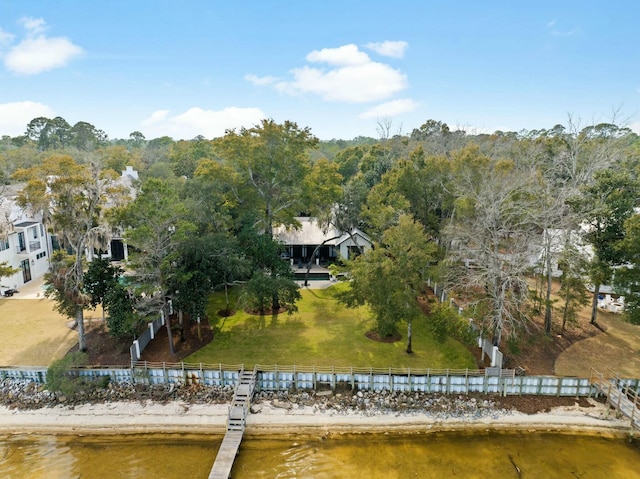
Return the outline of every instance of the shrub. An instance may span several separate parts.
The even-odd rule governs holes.
[[[428,326],[435,339],[442,342],[449,336],[465,344],[469,345],[473,344],[476,336],[468,320],[461,316],[450,306],[446,304],[436,304],[433,308],[428,320]]]
[[[86,353],[80,352],[74,352],[60,359],[53,361],[47,371],[46,382],[46,388],[50,391],[55,392],[59,392],[65,395],[73,395],[79,388],[79,378],[72,368],[85,364],[88,357]]]
[[[110,381],[110,376],[104,376],[94,379],[80,377],[74,368],[86,364],[88,356],[85,352],[74,352],[58,360],[53,361],[51,365],[47,370],[46,383],[46,388],[50,391],[62,394],[66,396],[72,397],[79,394],[89,392],[99,388],[103,388],[107,386]]]

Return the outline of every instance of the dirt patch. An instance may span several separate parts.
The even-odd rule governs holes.
[[[200,337],[198,333],[198,326],[196,321],[184,320],[184,326],[182,334],[175,318],[171,320],[174,326],[172,332],[175,354],[171,355],[169,351],[167,330],[163,325],[157,333],[155,337],[143,351],[141,357],[141,361],[178,363],[191,354],[212,341],[214,334],[208,320],[201,321],[200,328]],[[110,335],[105,325],[101,322],[92,322],[85,324],[86,332],[85,336],[87,347],[88,365],[130,366],[131,361],[129,349],[134,339],[117,339]],[[78,351],[77,344],[68,351],[71,352]]]
[[[85,321],[85,340],[87,348],[88,360],[88,365],[115,366],[129,366],[131,362],[129,349],[132,343],[132,339],[118,339],[113,337],[109,332],[105,324],[100,320],[96,321]],[[70,353],[79,351],[77,342],[68,352]]]
[[[520,331],[517,340],[503,339],[500,350],[504,355],[503,367],[509,369],[516,369],[528,375],[556,375],[555,365],[558,358],[566,349],[576,343],[606,332],[606,326],[600,323],[594,325],[590,323],[591,308],[590,303],[579,311],[575,323],[567,325],[564,332],[561,327],[561,312],[553,311],[552,324],[552,330],[550,334],[544,334],[544,320],[543,313],[531,316],[526,330]],[[477,367],[481,369],[490,366],[490,357],[482,358],[482,350],[475,345],[469,348],[476,360]],[[429,291],[425,294],[426,306],[433,301],[433,293]],[[558,284],[556,281],[553,286],[553,298],[557,299]]]
[[[500,349],[505,355],[504,367],[512,369],[522,368],[527,375],[555,375],[555,363],[560,354],[575,343],[603,333],[602,329],[593,325],[587,320],[581,320],[574,326],[562,333],[558,328],[552,326],[552,332],[549,336],[543,332],[543,318],[534,316],[533,321],[535,329],[521,338],[517,343],[505,342]]]
[[[173,356],[169,353],[168,340],[166,327],[162,327],[156,334],[155,338],[145,349],[141,356],[141,361],[160,362],[179,362],[213,340],[214,334],[213,330],[210,326],[208,320],[201,321],[200,328],[200,336],[198,336],[198,326],[196,321],[187,321],[185,318],[184,329],[184,334],[181,336],[180,329],[175,325],[172,332],[175,355]]]
[[[523,395],[521,396],[514,396],[498,397],[494,399],[497,406],[505,409],[514,410],[527,414],[534,414],[544,412],[550,412],[552,408],[559,407],[570,407],[577,406],[585,408],[595,407],[596,406],[585,397],[563,397],[547,396]]]
[[[401,340],[402,336],[399,333],[397,334],[386,336],[381,336],[376,330],[372,330],[365,333],[365,336],[369,339],[377,342],[386,343],[393,343]]]

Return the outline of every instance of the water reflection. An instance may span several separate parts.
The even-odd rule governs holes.
[[[537,478],[620,478],[631,479],[640,478],[640,447],[636,444],[630,444],[621,439],[576,435],[509,433],[448,433],[414,435],[382,435],[376,434],[332,436],[328,439],[308,438],[304,440],[287,438],[250,441],[244,442],[234,468],[234,478],[312,478],[325,479],[362,477],[367,479],[412,477],[429,478],[455,477],[468,478],[524,477]]]
[[[261,437],[244,440],[232,474],[233,479],[264,478],[299,478],[330,479],[363,477],[367,479],[420,477],[425,478],[459,477],[464,478],[575,478],[640,479],[640,445],[620,439],[568,434],[450,432],[426,434],[336,434],[323,437],[315,436]],[[62,436],[28,435],[0,436],[0,477],[16,479],[123,478],[207,478],[222,437],[194,435],[149,435],[117,436]]]
[[[104,436],[70,436],[20,435],[0,437],[0,478],[22,479],[67,479],[82,478],[103,479],[116,477],[121,478],[207,478],[215,455],[221,441],[220,437],[181,435],[148,435]]]

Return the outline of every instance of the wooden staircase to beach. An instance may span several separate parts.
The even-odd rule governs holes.
[[[246,417],[249,411],[251,400],[255,386],[257,375],[255,368],[254,371],[240,371],[239,379],[229,411],[226,433],[221,444],[209,475],[209,479],[228,479],[241,443],[245,427]]]
[[[630,420],[630,426],[636,430],[640,430],[640,395],[637,390],[630,389],[618,375],[610,371],[606,375],[592,368],[590,376],[590,382],[601,393],[607,397],[607,404],[614,409],[617,413]]]

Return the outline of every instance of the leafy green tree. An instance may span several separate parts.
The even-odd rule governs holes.
[[[451,189],[452,167],[450,159],[443,156],[427,156],[422,148],[418,147],[411,152],[406,159],[400,160],[390,173],[384,176],[382,183],[387,183],[396,195],[400,195],[408,201],[406,211],[423,224],[429,234],[436,238],[440,237],[440,230],[452,214],[454,198]]]
[[[240,298],[241,303],[246,307],[261,314],[271,312],[276,315],[282,308],[286,309],[288,314],[291,314],[297,310],[297,302],[301,297],[297,284],[285,277],[274,277],[262,271],[256,271],[245,285]],[[274,298],[277,298],[277,303],[274,303]]]
[[[80,351],[71,353],[60,359],[53,361],[47,370],[46,381],[46,389],[53,392],[58,392],[68,396],[72,396],[81,391],[85,385],[74,369],[87,363],[88,357],[86,353]]]
[[[95,309],[98,305],[102,306],[103,323],[105,320],[105,299],[110,290],[116,287],[124,270],[118,266],[112,264],[108,258],[95,257],[89,264],[84,276],[84,292],[88,294],[90,298],[90,305]]]
[[[170,179],[174,179],[175,175],[169,162],[159,161],[152,164],[146,169],[144,173],[144,177],[149,178],[156,178],[168,180]]]
[[[200,135],[194,139],[189,141],[182,140],[175,143],[171,146],[169,154],[169,160],[172,164],[174,174],[179,177],[184,176],[188,178],[192,178],[199,162],[204,159],[213,159],[216,157],[214,150],[213,143]]]
[[[55,117],[55,118],[48,120],[38,140],[38,147],[42,150],[62,149],[70,146],[72,136],[71,131],[71,127],[65,119],[61,117]]]
[[[96,128],[95,126],[87,122],[82,121],[77,123],[69,129],[70,144],[82,151],[93,151],[107,144],[107,136],[105,132]]]
[[[103,167],[111,169],[119,174],[128,166],[133,166],[135,169],[140,170],[142,165],[141,163],[139,151],[130,151],[123,145],[110,145],[100,150],[99,154]]]
[[[456,312],[451,305],[444,303],[438,303],[429,314],[427,320],[427,326],[435,339],[443,343],[449,337],[453,338],[467,345],[472,345],[477,336],[468,320]]]
[[[89,296],[82,291],[78,286],[81,282],[78,273],[75,255],[69,255],[63,250],[57,250],[52,254],[49,271],[44,275],[45,291],[45,296],[54,300],[56,304],[56,310],[61,314],[70,318],[75,318],[78,322],[78,310],[89,304],[90,300]],[[79,347],[80,351],[85,351],[86,347],[84,341],[84,325],[77,322],[76,325],[79,330]]]
[[[379,183],[373,186],[370,190],[365,204],[362,210],[362,217],[366,222],[368,227],[367,231],[374,239],[378,240],[384,232],[391,226],[397,223],[399,216],[403,214],[407,214],[410,206],[406,198],[396,189],[392,179],[389,178],[393,176],[393,170],[384,175]]]
[[[40,142],[40,139],[43,135],[48,122],[51,121],[45,117],[38,117],[31,120],[28,124],[26,130],[26,135],[28,139],[37,144]]]
[[[195,232],[195,227],[187,218],[187,210],[178,193],[182,186],[181,182],[151,178],[143,182],[135,199],[118,215],[126,228],[125,235],[127,242],[135,248],[129,258],[140,293],[144,293],[136,308],[149,315],[158,312],[164,313],[171,355],[175,353],[167,300],[174,295],[170,288],[177,273],[180,245]]]
[[[4,261],[0,263],[0,280],[1,282],[2,278],[11,276],[16,273],[20,271],[20,270],[11,266],[8,262]],[[0,241],[2,241],[2,239],[0,236]]]
[[[139,317],[135,310],[135,303],[132,293],[123,285],[119,283],[115,283],[105,294],[103,300],[103,307],[107,313],[107,324],[111,335],[119,338],[130,337],[134,336]]]
[[[640,324],[640,214],[635,214],[625,221],[625,237],[618,246],[624,257],[625,261],[622,266],[616,269],[614,283],[617,288],[624,293],[625,299],[625,314],[631,323],[636,324]]]
[[[378,334],[382,336],[391,336],[397,333],[397,323],[402,320],[407,321],[407,352],[412,354],[412,321],[423,315],[417,297],[423,289],[427,269],[436,252],[436,246],[426,235],[422,226],[407,215],[401,215],[397,224],[387,229],[382,237],[382,241],[372,249],[350,261],[348,265],[352,280],[350,289],[340,300],[349,306],[368,304],[375,314]]]
[[[309,128],[299,128],[296,123],[288,121],[280,125],[271,120],[264,120],[253,128],[228,131],[225,136],[215,141],[216,151],[223,161],[234,173],[234,190],[238,204],[243,212],[248,212],[259,219],[259,226],[268,237],[272,237],[273,226],[278,224],[291,225],[295,218],[306,207],[302,203],[305,178],[311,167],[308,150],[317,146],[318,140],[311,133]]]
[[[445,136],[450,134],[450,130],[447,124],[440,121],[429,119],[423,124],[418,128],[413,130],[411,134],[411,138],[415,140],[423,140],[429,137],[434,136]]]
[[[129,138],[134,148],[138,148],[142,147],[145,143],[146,138],[145,137],[142,133],[136,130],[135,132],[130,133]]]
[[[282,260],[279,255],[283,248],[279,243],[266,235],[257,233],[253,227],[247,225],[240,232],[238,236],[240,246],[250,263],[250,279],[248,283],[254,282],[245,286],[246,293],[243,299],[244,304],[257,304],[257,309],[265,311],[265,294],[269,293],[271,297],[271,311],[278,311],[285,306],[290,313],[296,309],[295,303],[300,297],[299,293],[294,293],[299,289],[288,262]]]
[[[147,142],[145,147],[142,151],[142,155],[141,159],[143,164],[148,167],[156,163],[169,163],[168,159],[171,147],[174,143],[174,140],[170,137],[165,136],[153,139]]]
[[[190,314],[192,318],[205,317],[207,301],[211,292],[215,290],[224,289],[226,302],[226,314],[230,313],[231,309],[228,293],[228,287],[248,277],[249,271],[249,264],[240,249],[236,238],[225,234],[207,233],[190,237],[180,246],[180,255],[176,266],[177,272],[174,278],[173,290],[177,292],[175,306],[180,310]]]
[[[5,173],[11,177],[15,171],[21,168],[27,168],[39,164],[41,161],[40,153],[32,142],[27,142],[19,146],[13,147],[0,152],[0,165]]]
[[[226,232],[232,229],[234,221],[232,214],[235,203],[231,185],[233,181],[224,175],[230,171],[224,168],[216,160],[203,160],[200,164],[193,179],[189,179],[185,187],[185,202],[191,221],[196,224],[201,234]]]
[[[53,297],[60,302],[59,309],[75,319],[78,330],[79,350],[86,351],[83,310],[88,304],[88,297],[84,291],[84,270],[85,250],[92,254],[95,249],[104,249],[111,236],[111,228],[106,219],[106,203],[125,193],[114,184],[114,178],[98,170],[96,166],[91,164],[78,165],[70,156],[51,156],[46,159],[42,166],[17,171],[14,176],[27,179],[27,185],[18,196],[18,203],[32,210],[52,211],[48,218],[61,245],[72,253],[75,258],[73,268],[66,273],[64,278],[55,276],[50,277],[55,290],[64,286],[63,291]],[[70,308],[69,301],[75,301],[75,308]],[[65,260],[60,263],[61,268],[67,267]]]
[[[572,203],[574,207],[581,214],[586,227],[585,240],[593,247],[593,257],[590,267],[590,278],[594,288],[592,302],[591,323],[595,324],[597,320],[597,307],[601,284],[605,284],[611,280],[613,268],[623,263],[624,259],[623,250],[619,248],[618,243],[624,239],[624,223],[633,214],[633,210],[637,196],[637,187],[635,181],[627,171],[621,170],[608,169],[597,172],[594,177],[594,182],[585,188],[581,197]]]
[[[363,146],[353,146],[344,149],[338,152],[333,160],[333,162],[338,166],[338,173],[346,180],[348,180],[356,175],[360,169],[360,164],[367,152],[367,148]]]

